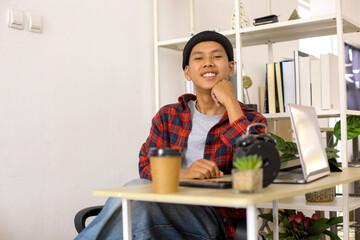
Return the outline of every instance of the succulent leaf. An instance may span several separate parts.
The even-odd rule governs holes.
[[[262,164],[262,158],[259,156],[255,154],[255,155],[244,156],[240,158],[236,157],[236,158],[233,164],[235,168],[239,169],[240,170],[255,170],[261,168]]]

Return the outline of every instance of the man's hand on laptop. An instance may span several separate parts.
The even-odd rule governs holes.
[[[202,179],[215,178],[220,177],[224,175],[224,173],[218,169],[217,165],[213,162],[205,159],[200,159],[196,161],[193,164],[187,168],[184,168],[180,170],[180,179]]]

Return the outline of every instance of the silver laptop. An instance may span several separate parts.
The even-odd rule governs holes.
[[[280,171],[277,177],[274,181],[274,183],[305,183],[310,182],[322,177],[330,174],[330,170],[329,165],[321,135],[320,128],[316,112],[314,107],[290,104],[288,106],[291,121],[298,149],[301,168],[294,169],[286,172]]]

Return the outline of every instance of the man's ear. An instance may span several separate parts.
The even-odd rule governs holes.
[[[234,74],[235,66],[235,62],[234,61],[230,61],[229,64],[229,71],[230,69],[229,73],[229,77],[232,77]]]
[[[190,73],[189,69],[189,65],[187,65],[184,70],[184,74],[186,79],[189,81],[191,81]]]

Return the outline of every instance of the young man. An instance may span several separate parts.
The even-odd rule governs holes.
[[[230,174],[232,166],[233,147],[237,138],[246,133],[247,126],[253,122],[266,124],[266,120],[262,115],[238,102],[235,96],[232,84],[228,79],[234,74],[233,48],[229,40],[221,34],[211,31],[204,31],[192,37],[186,45],[183,52],[183,68],[186,80],[194,82],[196,95],[186,94],[179,97],[179,103],[167,105],[160,109],[153,119],[150,134],[140,151],[139,170],[140,178],[144,179],[131,184],[148,183],[151,178],[151,171],[148,153],[151,147],[164,148],[169,147],[183,149],[184,156],[180,173],[180,178],[196,178],[201,179],[219,177],[225,174]],[[133,239],[233,239],[238,220],[245,215],[245,210],[237,209],[155,203],[149,203],[132,201]],[[77,239],[122,239],[121,203],[120,199],[109,199],[100,215],[79,235]],[[250,129],[255,133],[265,132],[261,126]]]

